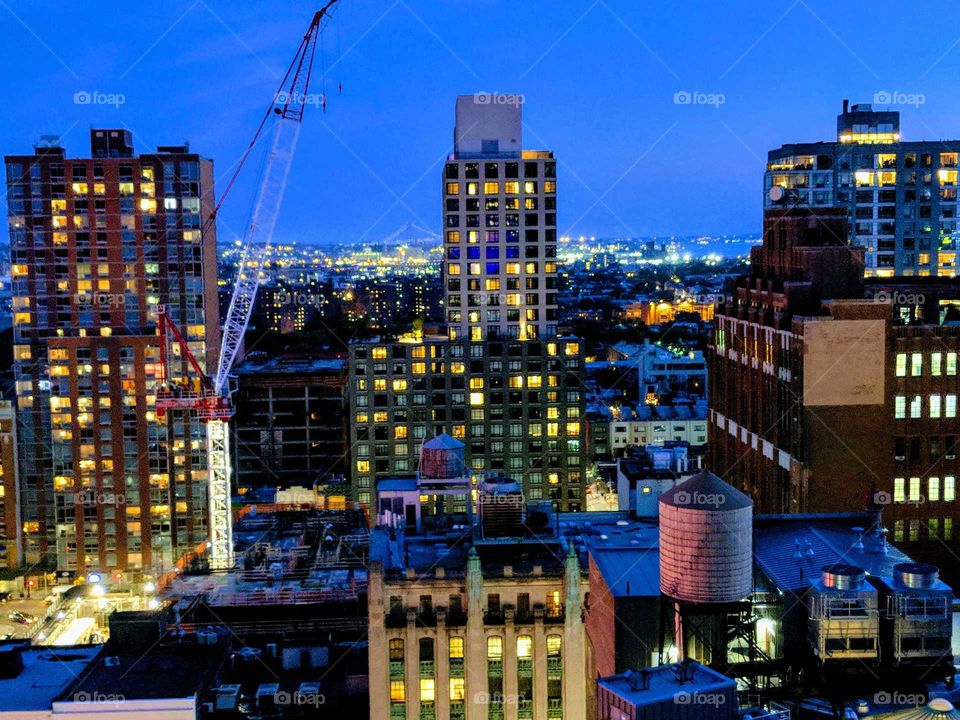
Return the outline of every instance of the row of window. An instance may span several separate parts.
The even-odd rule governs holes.
[[[924,371],[924,353],[919,352],[911,353],[897,353],[895,361],[895,373],[897,377],[906,377],[909,369],[909,376],[914,377],[922,376]],[[951,376],[957,375],[957,352],[931,352],[929,356],[928,372],[929,376],[940,376],[944,374]]]
[[[501,175],[499,162],[486,162],[482,164],[478,162],[467,162],[462,164],[464,177],[469,180],[474,179],[480,179],[480,171],[483,170],[483,178],[487,180],[498,179]],[[509,179],[516,179],[520,177],[520,162],[508,161],[503,164],[503,177]],[[540,173],[540,164],[535,161],[527,161],[523,163],[524,178],[538,177]],[[450,180],[457,180],[460,176],[460,165],[452,163],[445,165],[445,179]],[[543,176],[549,178],[556,177],[556,161],[543,162]]]
[[[908,482],[907,478],[901,477],[894,478],[894,487],[893,502],[898,503],[954,502],[956,498],[956,480],[954,476],[946,476],[942,478],[934,477],[927,478],[926,492],[925,497],[921,491],[922,482],[920,477],[910,477]]]
[[[942,395],[936,393],[928,395],[927,402],[927,417],[934,419],[945,418],[957,418],[957,394],[951,394]],[[918,394],[912,396],[898,395],[894,396],[894,411],[895,419],[918,419],[923,417],[923,409],[924,405],[922,396]]]

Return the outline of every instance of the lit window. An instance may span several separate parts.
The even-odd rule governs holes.
[[[434,702],[435,698],[435,682],[434,678],[420,678],[419,696],[421,702]]]
[[[896,358],[896,377],[906,377],[906,372],[907,358],[906,353],[897,353]]]
[[[398,440],[405,439],[408,437],[408,430],[407,426],[403,425],[397,425],[394,429],[394,438]]]
[[[499,182],[484,182],[484,195],[494,195],[499,193]]]
[[[405,391],[407,388],[407,380],[400,378],[392,380],[392,389],[395,391]]]
[[[940,500],[940,481],[938,477],[931,477],[928,481],[928,495],[927,500],[931,502],[936,502]]]
[[[560,616],[562,609],[560,601],[560,591],[548,591],[546,599],[546,613],[547,617],[556,618]]]
[[[906,397],[902,395],[897,395],[894,400],[895,410],[895,419],[904,419],[906,416]]]
[[[911,477],[909,485],[909,502],[920,502],[920,477]]]
[[[901,477],[894,478],[894,502],[901,503],[905,501],[905,478]]]
[[[562,646],[562,637],[559,635],[548,635],[546,644],[548,656],[558,656],[561,654]]]
[[[450,182],[446,184],[446,194],[451,195],[459,195],[459,183],[454,182]]]
[[[536,181],[524,181],[524,192],[528,194],[535,194],[537,191],[537,185]]]
[[[449,679],[450,691],[450,700],[454,702],[462,702],[465,698],[465,679],[461,677],[455,677]]]
[[[946,355],[946,374],[952,376],[957,374],[957,352],[948,352]]]
[[[938,394],[933,394],[929,396],[929,418],[940,418],[941,414],[941,396]]]
[[[479,191],[479,184],[475,182],[470,182],[466,184],[466,194],[469,196],[476,196]]]
[[[372,349],[372,359],[387,359],[387,351],[386,347],[376,347]]]
[[[356,463],[357,471],[361,473],[368,473],[370,470],[370,462],[367,460],[358,460]]]
[[[487,658],[490,660],[501,660],[503,656],[503,641],[502,637],[496,636],[492,636],[487,639]]]
[[[470,392],[470,402],[471,406],[482,406],[485,401],[483,392]]]
[[[532,657],[533,643],[532,636],[526,635],[521,635],[517,637],[517,657],[521,659],[528,659]]]
[[[940,376],[942,367],[942,353],[938,352],[931,353],[931,366],[930,371],[932,376]]]
[[[401,703],[405,702],[405,681],[401,680],[390,680],[390,701],[396,703]]]
[[[950,418],[956,417],[957,397],[955,394],[947,394],[945,397],[945,417]]]
[[[514,195],[519,194],[519,188],[520,190],[519,182],[515,181],[508,181],[504,183],[504,192],[507,194],[512,194]]]
[[[943,501],[948,502],[954,502],[956,498],[955,491],[955,476],[945,476],[943,479]]]
[[[915,377],[921,375],[922,371],[922,353],[912,353],[911,358],[911,375]]]
[[[464,638],[460,637],[451,637],[449,644],[449,657],[452,659],[462,659],[464,656]]]
[[[920,395],[916,395],[911,399],[910,408],[910,417],[913,419],[920,418],[922,411],[922,399]]]

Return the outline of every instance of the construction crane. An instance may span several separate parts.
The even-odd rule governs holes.
[[[233,554],[229,425],[232,409],[228,379],[232,367],[241,349],[256,298],[262,268],[268,255],[306,108],[317,97],[325,110],[327,97],[308,95],[318,37],[338,0],[330,0],[314,16],[276,93],[218,202],[201,231],[201,235],[215,223],[218,212],[255,147],[263,140],[270,143],[251,217],[242,246],[234,289],[224,326],[216,373],[210,377],[192,354],[184,337],[163,307],[159,308],[157,330],[160,341],[161,380],[155,404],[159,418],[174,409],[196,412],[207,431],[209,531],[207,553],[210,570],[233,568]],[[167,342],[174,342],[188,362],[194,377],[172,384]]]

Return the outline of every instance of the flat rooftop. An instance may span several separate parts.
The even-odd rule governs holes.
[[[613,692],[633,705],[639,706],[674,700],[679,693],[698,693],[722,690],[728,690],[732,692],[736,684],[734,680],[696,662],[691,661],[685,665],[686,673],[685,678],[681,683],[680,676],[682,666],[678,664],[671,664],[654,667],[646,670],[647,689],[639,689],[643,686],[637,682],[641,677],[641,671],[631,671],[598,679],[598,684]]]
[[[104,646],[56,647],[31,646],[16,642],[0,645],[0,660],[9,653],[21,653],[23,669],[16,677],[0,679],[0,712],[49,711],[53,700],[74,683],[95,660]]]
[[[224,635],[216,645],[202,646],[188,640],[180,642],[168,635],[168,639],[141,652],[114,655],[110,645],[106,646],[103,654],[69,690],[63,700],[69,702],[76,696],[119,696],[129,700],[192,698],[208,686],[223,665],[229,651],[229,643]]]
[[[324,374],[345,372],[347,363],[346,359],[338,358],[291,355],[248,359],[232,370],[238,375],[300,374]]]

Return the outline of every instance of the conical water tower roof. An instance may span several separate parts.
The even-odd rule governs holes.
[[[751,498],[710,472],[701,471],[660,496],[659,503],[675,507],[712,510],[729,511],[752,507],[753,503]]]
[[[875,716],[876,720],[931,720],[960,720],[960,714],[949,701],[943,698],[937,698],[932,700],[926,705],[883,714]]]
[[[439,450],[460,449],[465,447],[463,443],[446,433],[442,433],[423,443],[423,448],[430,450]]]

